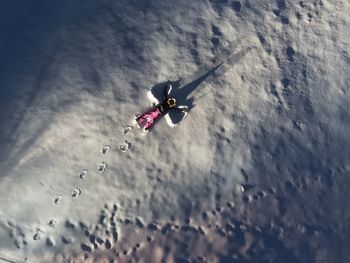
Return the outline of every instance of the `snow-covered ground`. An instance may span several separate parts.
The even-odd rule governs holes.
[[[348,262],[350,258],[350,212],[348,203],[350,182],[350,20],[350,3],[346,0],[289,1],[285,0],[252,1],[208,0],[203,1],[167,0],[106,0],[32,1],[11,0],[0,3],[0,261],[67,262],[149,262]],[[173,94],[179,102],[190,107],[188,116],[179,127],[171,128],[163,118],[146,137],[139,134],[124,134],[124,128],[132,123],[134,116],[150,107],[149,93],[158,94],[166,82],[174,83]],[[123,153],[119,147],[126,142],[130,147]]]

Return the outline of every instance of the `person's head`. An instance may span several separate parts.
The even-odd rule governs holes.
[[[174,98],[168,98],[167,101],[166,101],[169,107],[172,108],[176,107],[176,99]]]

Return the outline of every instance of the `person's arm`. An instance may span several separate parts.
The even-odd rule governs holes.
[[[179,106],[177,107],[171,110],[173,110],[178,112],[187,113],[188,111],[188,107],[186,106]]]
[[[172,88],[171,84],[166,84],[165,88],[164,89],[164,95],[163,93],[164,97],[164,100],[167,100],[168,99],[171,92]]]
[[[147,95],[149,99],[151,102],[151,106],[154,107],[159,104],[159,103],[158,99],[154,96],[151,90],[149,90],[148,92],[147,90]]]
[[[174,124],[174,126],[180,125],[181,123],[186,117],[188,113],[188,107],[186,106],[179,106],[173,109],[171,109],[171,110],[182,113],[184,114],[182,118],[178,123]]]

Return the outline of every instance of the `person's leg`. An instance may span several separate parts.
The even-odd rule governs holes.
[[[147,131],[152,127],[156,120],[162,116],[162,115],[161,111],[157,108],[156,108],[151,111],[144,114],[143,113],[142,120],[140,117],[140,120],[138,122],[140,125],[141,126]]]
[[[149,121],[150,123],[151,117],[150,112],[145,112],[147,113],[144,113],[136,118],[136,120],[140,127],[143,128],[150,126]]]
[[[152,112],[148,114],[147,117],[145,124],[144,123],[144,128],[146,131],[150,129],[154,122],[155,118],[153,112]]]
[[[144,113],[140,115],[137,116],[136,121],[138,122],[142,122],[146,121],[147,117],[148,117],[148,113],[146,113],[148,112]]]
[[[160,111],[159,107],[156,107],[152,109],[151,110],[140,115],[137,115],[135,119],[139,127],[145,131],[149,131],[155,123],[157,119],[158,119],[163,115],[161,109]]]

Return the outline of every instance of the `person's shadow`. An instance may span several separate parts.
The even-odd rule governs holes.
[[[200,84],[211,77],[218,77],[228,71],[232,66],[240,61],[251,49],[251,47],[245,49],[230,56],[226,59],[210,65],[201,67],[196,73],[186,78],[173,81],[169,80],[169,81],[159,83],[153,86],[149,91],[149,95],[157,100],[157,101],[162,102],[164,99],[164,94],[165,84],[172,84],[172,91],[170,96],[175,98],[178,106],[183,105],[188,107],[189,112],[196,106],[195,101],[195,97],[190,95],[199,88]],[[169,116],[172,122],[172,123],[176,124],[180,122],[182,118],[182,113],[174,112],[170,112]]]

